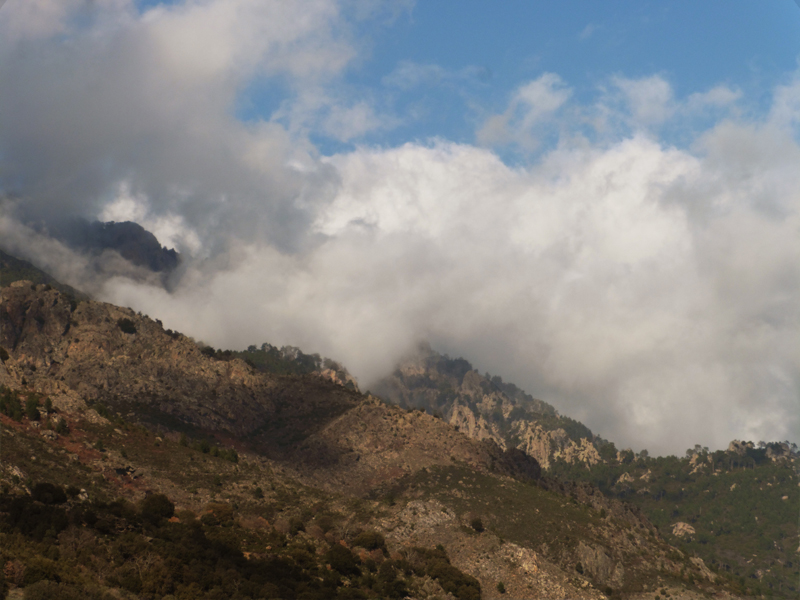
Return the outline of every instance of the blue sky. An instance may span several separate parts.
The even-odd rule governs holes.
[[[381,2],[377,0],[146,0],[8,0],[0,12],[0,245],[98,298],[140,310],[215,347],[240,348],[265,342],[294,345],[342,361],[366,388],[423,341],[516,384],[623,447],[679,453],[697,443],[719,449],[733,439],[800,441],[800,365],[797,360],[800,314],[800,10],[793,0],[636,2]],[[169,285],[113,261],[78,255],[46,236],[50,222],[72,217],[139,222],[184,257],[182,271]]]
[[[341,85],[349,94],[373,97],[378,108],[398,121],[392,126],[351,141],[389,145],[437,136],[465,143],[474,141],[476,129],[484,113],[504,110],[513,91],[522,83],[548,72],[558,74],[574,91],[575,100],[591,104],[614,76],[636,79],[656,75],[667,80],[678,98],[723,85],[742,91],[746,110],[756,112],[768,109],[772,86],[793,76],[800,53],[800,7],[790,0],[753,1],[663,2],[648,1],[588,2],[508,2],[501,11],[482,2],[470,0],[462,2],[423,2],[414,4],[387,23],[384,15],[356,25],[362,53],[342,75]],[[256,92],[244,94],[242,118],[269,118],[286,92],[274,81],[258,83]],[[415,85],[398,86],[392,79],[403,67],[424,69]],[[323,152],[333,152],[348,147],[321,134],[316,138]],[[687,141],[678,130],[667,139],[679,143]]]

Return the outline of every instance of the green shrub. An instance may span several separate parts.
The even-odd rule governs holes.
[[[150,494],[143,499],[140,505],[140,511],[143,519],[151,523],[156,524],[163,519],[168,519],[174,516],[174,512],[175,506],[165,494]]]
[[[470,524],[473,529],[477,532],[480,533],[484,531],[484,527],[481,519],[477,517],[473,519],[472,519]]]
[[[505,586],[503,582],[498,582],[497,587],[497,591],[501,594],[505,594],[506,590]]]
[[[41,580],[25,587],[23,596],[24,600],[87,600],[87,596],[84,591],[66,584],[48,580]],[[96,595],[90,595],[89,598],[96,598],[101,597]]]
[[[418,572],[423,572],[432,578],[437,580],[444,591],[454,595],[460,600],[481,600],[481,588],[478,580],[464,573],[450,564],[449,558],[443,546],[439,545],[434,549],[416,547],[412,548],[414,559],[413,568]]]
[[[65,492],[62,488],[51,483],[44,482],[38,483],[33,487],[31,494],[32,499],[39,502],[50,505],[57,504],[61,504],[67,501],[67,496]]]
[[[122,318],[117,321],[117,325],[123,333],[130,334],[134,334],[137,332],[137,328],[132,320],[127,318]]]
[[[28,586],[44,580],[51,580],[57,578],[57,565],[55,561],[39,556],[35,556],[27,562],[23,578],[23,585]]]
[[[6,362],[10,358],[8,353],[5,348],[1,347],[0,348],[0,362]]]
[[[386,549],[385,540],[383,536],[379,533],[374,531],[364,531],[359,534],[353,539],[352,544],[354,546],[362,547],[368,550]]]
[[[7,388],[4,388],[0,394],[0,412],[8,416],[17,421],[21,421],[24,414],[18,393]]]
[[[360,570],[358,565],[359,561],[349,549],[339,544],[334,544],[325,555],[325,561],[330,565],[332,569],[344,576],[353,575],[360,575]]]
[[[289,532],[292,536],[296,535],[300,532],[305,530],[305,525],[301,518],[294,517],[290,519],[289,526]]]
[[[38,398],[33,395],[29,395],[26,400],[25,407],[25,413],[28,419],[32,421],[38,421],[40,417],[40,413],[38,409],[39,403]]]

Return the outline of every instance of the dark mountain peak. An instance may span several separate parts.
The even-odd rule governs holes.
[[[153,234],[137,223],[131,221],[119,222],[91,222],[84,219],[70,219],[50,228],[51,235],[76,250],[91,253],[100,253],[106,250],[114,250],[131,263],[158,273],[167,273],[172,271],[179,265],[180,255],[176,250],[164,248]]]

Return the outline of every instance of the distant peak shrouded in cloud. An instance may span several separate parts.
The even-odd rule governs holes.
[[[679,453],[697,443],[722,448],[732,439],[798,439],[800,307],[800,151],[796,139],[800,87],[791,81],[774,89],[771,110],[745,120],[738,89],[717,84],[681,96],[661,74],[635,79],[609,75],[589,99],[558,73],[544,72],[514,86],[499,109],[476,110],[476,145],[439,139],[380,146],[361,145],[324,157],[312,141],[319,134],[343,141],[392,127],[372,94],[348,95],[339,84],[363,48],[341,4],[216,0],[158,5],[143,12],[126,0],[104,3],[37,1],[38,13],[20,0],[9,0],[0,20],[0,187],[11,199],[0,206],[0,246],[109,301],[133,307],[216,347],[243,348],[251,344],[292,345],[341,360],[366,389],[421,341],[523,387],[622,447]],[[185,258],[169,292],[157,278],[134,276],[97,277],[88,256],[42,234],[54,217],[138,223]],[[468,73],[410,60],[387,71],[384,88],[401,91],[474,77]],[[272,113],[245,121],[236,117],[238,95],[254,81],[286,91]],[[700,114],[707,123],[683,148],[663,142],[657,132],[689,121],[695,128]],[[526,158],[513,166],[501,159],[508,148],[521,148]]]

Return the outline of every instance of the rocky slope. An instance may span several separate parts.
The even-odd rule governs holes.
[[[592,435],[590,430],[578,422],[558,414],[552,406],[527,394],[512,384],[504,383],[501,378],[482,375],[463,359],[450,359],[435,352],[427,345],[422,345],[415,354],[400,364],[393,374],[374,385],[374,391],[380,396],[403,407],[422,408],[434,414],[440,414],[447,422],[474,439],[492,440],[503,448],[517,448],[536,459],[547,470],[553,460],[582,463],[591,466],[602,461],[598,449],[604,441]]]
[[[477,578],[483,598],[597,598],[607,595],[653,598],[656,591],[726,593],[723,585],[698,562],[667,544],[642,514],[588,486],[566,486],[540,477],[540,466],[530,455],[488,439],[478,441],[434,415],[389,405],[317,375],[278,376],[258,371],[239,359],[218,360],[192,341],[129,309],[91,301],[74,302],[49,286],[18,282],[0,290],[0,374],[4,459],[1,478],[8,510],[0,508],[3,559],[16,587],[43,581],[76,581],[61,534],[89,527],[107,548],[116,548],[122,531],[145,536],[146,494],[164,493],[183,515],[225,514],[230,529],[218,533],[219,517],[199,523],[205,536],[225,535],[239,587],[253,583],[241,555],[256,552],[261,560],[286,560],[317,587],[326,585],[324,562],[337,545],[349,548],[357,559],[351,575],[331,579],[320,597],[392,597],[385,586],[403,586],[412,598],[475,597],[471,577]],[[35,498],[37,481],[76,489],[64,520],[41,532],[55,550],[43,558],[34,534],[23,527],[14,506],[48,506]],[[99,589],[144,598],[167,596],[148,589],[145,570],[129,575],[111,554],[107,563],[85,563],[81,576]],[[109,500],[94,512],[109,511],[117,495],[139,504],[139,511],[106,517],[123,529],[103,529],[71,515],[86,514],[86,503]],[[245,597],[241,591],[215,592],[227,579],[193,588],[180,568],[164,575],[176,597]],[[357,530],[379,532],[387,541],[384,549],[359,546]],[[141,554],[177,567],[161,545]],[[287,582],[282,597],[301,596]],[[263,535],[253,547],[253,526]],[[446,561],[432,547],[439,544],[448,557]],[[51,569],[35,571],[44,559]],[[389,559],[383,575],[376,565]],[[149,537],[173,535],[160,529]],[[493,399],[502,408],[503,396]]]

